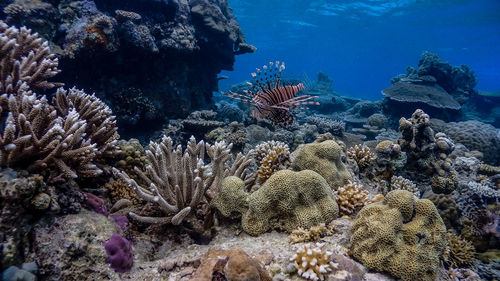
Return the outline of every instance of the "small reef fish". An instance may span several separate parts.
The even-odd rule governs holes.
[[[311,100],[318,97],[311,95],[304,95],[296,96],[296,94],[304,89],[303,82],[296,85],[283,85],[281,82],[281,73],[286,68],[283,62],[276,61],[275,63],[270,62],[269,66],[264,65],[262,69],[256,69],[256,72],[251,74],[253,79],[253,83],[247,82],[250,87],[249,91],[244,89],[243,93],[238,93],[230,91],[227,93],[222,92],[223,95],[242,101],[245,104],[253,107],[252,117],[258,119],[268,119],[275,124],[283,126],[289,126],[294,122],[295,118],[291,111],[301,109],[309,109],[305,105],[319,105],[319,103]]]

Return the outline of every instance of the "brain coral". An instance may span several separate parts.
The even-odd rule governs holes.
[[[417,200],[412,193],[404,190],[396,190],[388,193],[383,201],[365,206],[358,215],[351,228],[351,255],[369,269],[379,271],[387,271],[393,276],[407,280],[434,280],[437,267],[446,245],[446,228],[433,203],[427,199]]]
[[[300,227],[309,228],[324,223],[328,223],[337,217],[339,210],[332,191],[324,178],[314,171],[306,170],[298,172],[287,170],[281,170],[272,175],[258,190],[248,196],[244,191],[244,185],[241,180],[235,177],[229,177],[224,180],[219,193],[212,201],[212,205],[220,211],[223,216],[229,216],[235,213],[242,213],[242,229],[250,235],[259,235],[273,228],[278,228],[290,232]]]
[[[459,122],[455,122],[445,123],[440,120],[432,119],[431,122],[431,126],[437,131],[443,132],[453,140],[457,142],[461,143],[471,150],[478,150],[484,154],[484,161],[490,164],[496,165],[500,164],[500,157],[497,156],[500,154],[500,130],[490,125],[474,120]]]
[[[335,190],[348,183],[351,179],[350,175],[342,161],[342,147],[333,140],[327,140],[319,143],[310,143],[300,147],[295,153],[294,151],[295,157],[291,166],[296,170],[312,170],[320,174],[327,181],[331,188]]]

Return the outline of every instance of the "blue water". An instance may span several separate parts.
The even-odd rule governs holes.
[[[305,77],[314,78],[319,70],[327,73],[334,81],[333,86],[335,91],[342,95],[374,100],[382,98],[380,91],[390,85],[390,79],[400,73],[404,73],[407,66],[416,67],[423,51],[429,51],[438,54],[442,60],[447,61],[454,65],[467,64],[476,72],[479,82],[476,88],[485,91],[500,91],[500,0],[481,0],[477,1],[417,0],[371,0],[357,1],[347,0],[337,1],[315,0],[311,1],[297,0],[229,0],[229,4],[233,9],[243,30],[248,43],[255,45],[258,49],[255,53],[238,56],[232,72],[225,72],[229,79],[220,81],[220,90],[225,90],[231,85],[250,78],[250,74],[255,68],[271,60],[282,60],[286,62],[288,76]]]

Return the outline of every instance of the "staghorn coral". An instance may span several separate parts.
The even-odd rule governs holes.
[[[324,245],[325,244],[317,243],[314,245],[308,244],[303,246],[290,258],[291,264],[297,271],[297,274],[306,279],[311,280],[325,280],[326,276],[325,275],[337,268],[338,265],[330,260],[332,253],[323,249]]]
[[[364,190],[362,185],[354,184],[356,183],[349,182],[348,184],[341,187],[337,190],[337,197],[336,199],[339,206],[339,214],[340,216],[353,214],[355,211],[365,206],[369,201],[367,197],[368,191]]]
[[[150,165],[143,171],[136,168],[135,171],[146,185],[140,185],[125,173],[114,168],[114,174],[134,189],[140,197],[146,201],[155,203],[165,215],[164,217],[154,217],[142,216],[132,212],[128,215],[141,222],[147,223],[170,222],[175,225],[179,225],[186,217],[193,214],[199,205],[211,200],[213,196],[209,193],[217,194],[223,178],[234,174],[242,178],[246,177],[246,168],[251,161],[240,154],[230,168],[227,162],[231,159],[230,150],[232,145],[224,142],[217,142],[213,145],[207,145],[202,141],[196,143],[194,136],[190,139],[184,152],[180,145],[174,149],[172,140],[164,135],[159,143],[150,143],[149,148],[146,152]],[[211,160],[209,165],[204,165],[205,149]]]
[[[242,226],[244,231],[251,235],[259,235],[271,229],[276,228],[291,232],[299,227],[308,228],[323,223],[327,223],[338,216],[338,207],[332,192],[324,178],[314,171],[306,170],[298,172],[287,170],[282,170],[275,173],[256,191],[249,195],[244,190],[244,184],[242,180],[235,177],[226,178],[223,182],[221,189],[212,202],[213,206],[226,217],[236,213],[242,214]]]
[[[79,115],[81,119],[86,121],[86,127],[85,134],[96,146],[99,158],[114,158],[119,152],[119,148],[117,144],[118,135],[115,117],[110,109],[107,105],[94,95],[89,95],[82,91],[72,87],[69,91],[59,88],[56,93],[53,103],[59,114],[63,116],[68,114],[68,112],[74,109]]]
[[[307,242],[318,241],[323,237],[326,235],[332,234],[330,230],[326,228],[324,223],[321,224],[316,226],[314,226],[308,229],[307,230],[301,227],[295,230],[293,230],[289,237],[289,242],[292,243],[300,243]]]
[[[383,201],[365,206],[359,213],[351,228],[351,245],[350,254],[368,268],[372,270],[389,272],[393,276],[407,280],[423,280],[434,281],[436,266],[446,246],[446,228],[433,203],[426,199],[417,200],[412,193],[404,190],[396,190],[388,193]]]
[[[295,156],[292,162],[292,166],[294,170],[312,170],[320,174],[328,183],[333,190],[335,190],[345,184],[347,184],[351,177],[345,165],[342,161],[343,153],[343,149],[335,140],[324,140],[326,141],[306,144],[299,148],[293,153]],[[322,136],[321,139],[328,138],[328,136]]]
[[[420,198],[421,193],[420,191],[413,182],[400,176],[394,176],[391,178],[390,185],[390,191],[395,190],[404,190],[408,191],[412,193],[418,198]]]
[[[476,255],[476,251],[473,245],[470,241],[464,239],[460,236],[458,236],[449,229],[446,235],[446,239],[448,244],[444,253],[442,257],[443,262],[450,268],[467,268],[471,266],[474,259]]]
[[[61,71],[58,68],[58,60],[55,55],[50,53],[48,43],[40,38],[37,33],[32,33],[30,29],[23,27],[19,29],[15,27],[10,27],[0,20],[0,91],[4,94],[13,94],[19,92],[24,83],[32,90],[38,90],[49,89],[63,84],[46,81]]]
[[[371,165],[373,161],[375,158],[375,154],[371,152],[370,148],[366,146],[359,144],[355,146],[350,148],[347,153],[347,156],[352,159],[355,160],[359,167],[363,169]]]

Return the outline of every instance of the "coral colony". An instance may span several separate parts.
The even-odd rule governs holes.
[[[499,280],[500,230],[500,133],[496,116],[485,116],[477,103],[480,98],[475,73],[467,66],[453,66],[431,53],[424,53],[417,68],[408,67],[407,73],[394,77],[379,102],[341,96],[332,90],[332,80],[323,72],[306,86],[298,79],[281,77],[286,65],[281,61],[271,62],[252,74],[252,81],[233,85],[228,92],[211,94],[217,90],[220,70],[232,70],[235,56],[256,51],[247,41],[227,1],[204,0],[176,1],[146,1],[140,5],[118,1],[13,1],[5,6],[0,24],[0,253],[1,280],[131,280],[220,281],[349,280]]]

